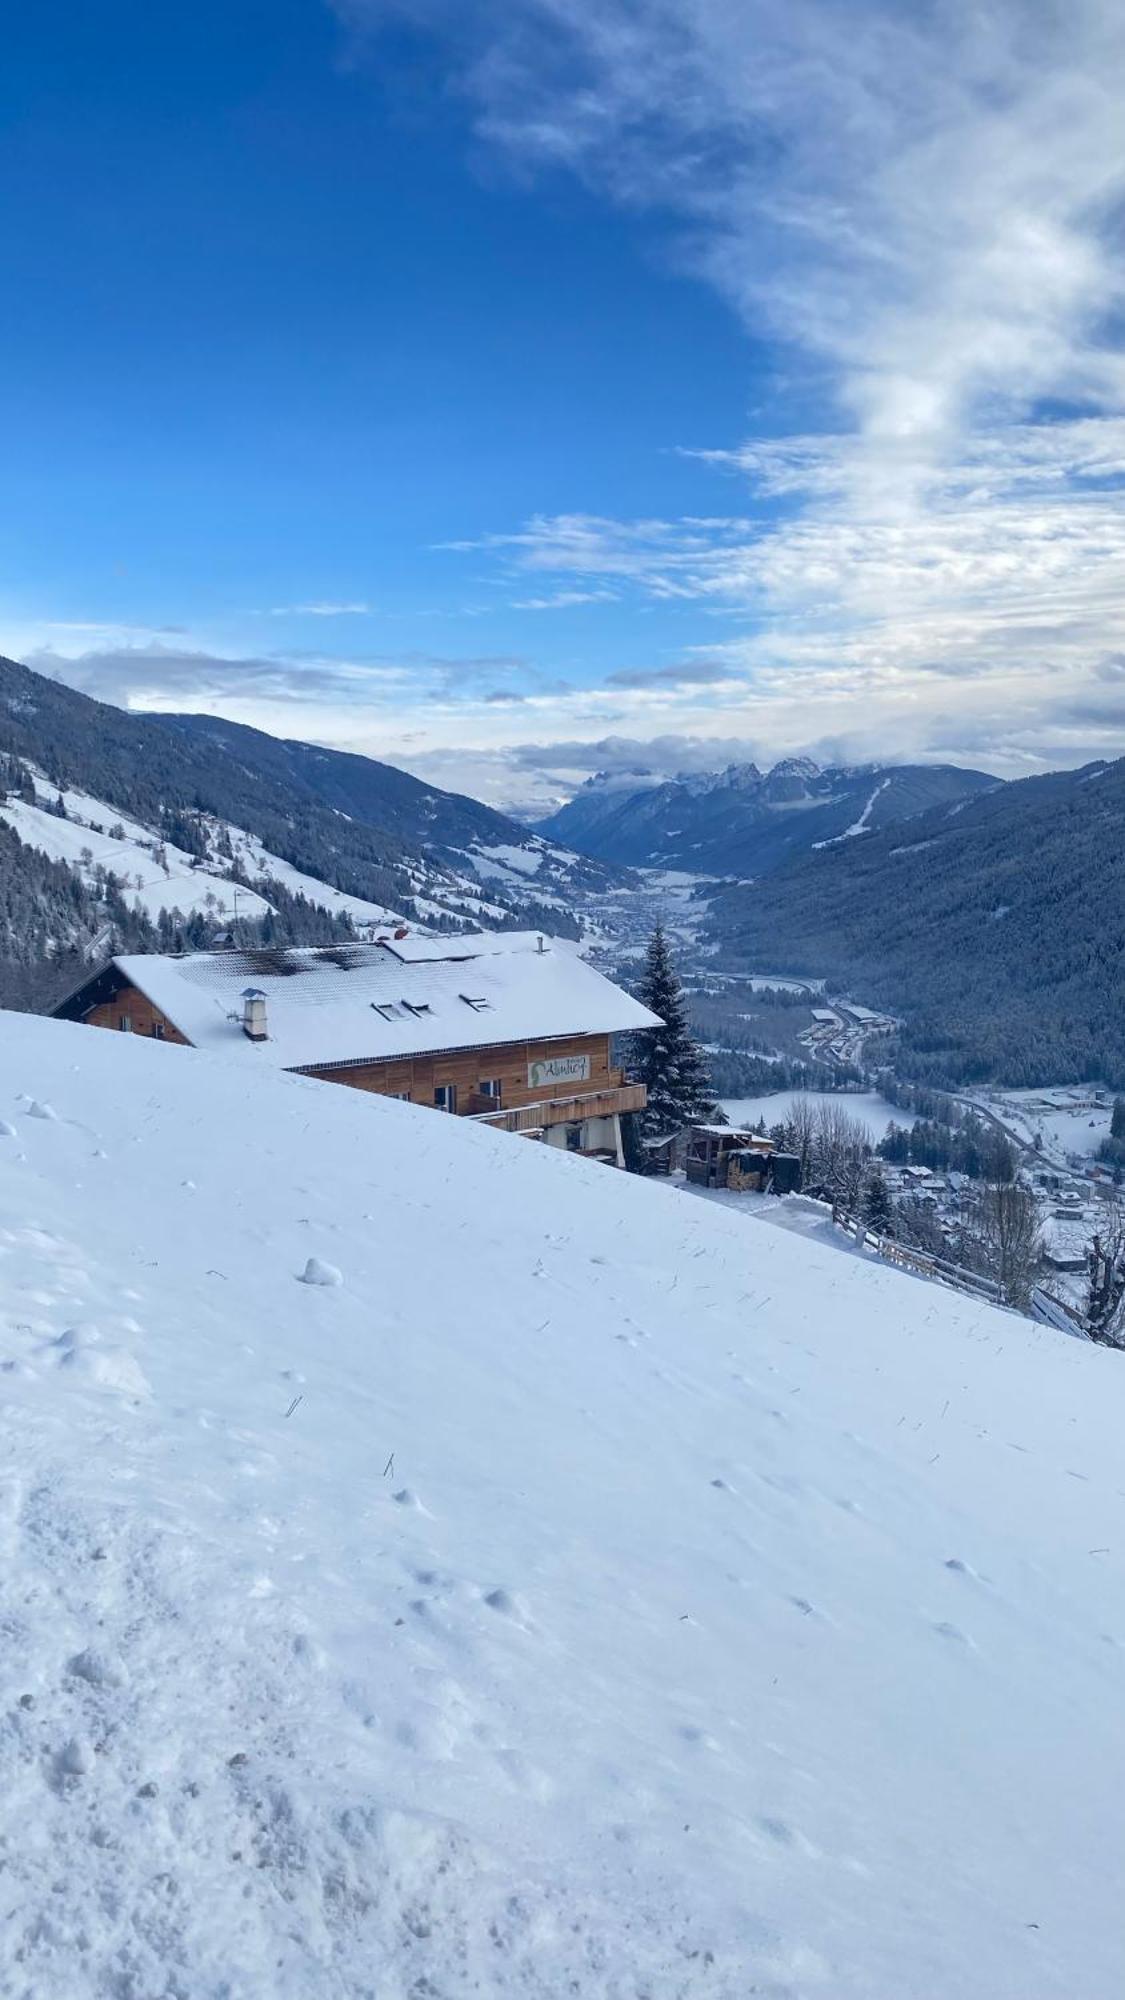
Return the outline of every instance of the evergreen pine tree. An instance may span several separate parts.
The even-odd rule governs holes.
[[[1125,1098],[1115,1097],[1113,1105],[1111,1124],[1111,1135],[1114,1139],[1125,1140]]]
[[[868,1173],[863,1189],[861,1205],[862,1218],[867,1227],[877,1234],[884,1235],[892,1233],[894,1209],[889,1187],[882,1166],[873,1163]]]
[[[675,1131],[692,1122],[725,1122],[710,1094],[710,1083],[704,1056],[690,1034],[682,988],[670,954],[664,927],[658,923],[648,945],[638,996],[663,1022],[661,1028],[639,1032],[635,1040],[633,1065],[638,1079],[647,1085],[648,1104],[640,1119],[643,1136],[656,1137]]]

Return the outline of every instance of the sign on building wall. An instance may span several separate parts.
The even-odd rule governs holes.
[[[590,1058],[587,1054],[563,1057],[545,1058],[532,1061],[528,1067],[528,1088],[534,1088],[587,1081],[590,1075]]]

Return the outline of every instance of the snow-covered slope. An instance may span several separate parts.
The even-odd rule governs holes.
[[[0,657],[0,797],[16,795],[10,822],[21,838],[80,873],[133,861],[125,893],[145,910],[213,911],[208,894],[234,905],[230,890],[198,889],[198,872],[223,882],[240,863],[262,897],[239,904],[239,915],[260,914],[268,897],[283,925],[306,921],[268,886],[274,882],[337,914],[382,924],[404,913],[412,923],[536,926],[567,937],[577,933],[576,905],[587,895],[623,886],[622,873],[547,841],[478,801],[433,788],[400,770],[361,756],[276,738],[217,718],[126,713]],[[53,803],[56,787],[85,802],[76,819],[95,835],[120,822],[138,856],[84,842],[95,859],[70,854],[64,833],[43,824],[42,803]],[[52,947],[90,946],[107,913],[86,911]],[[153,867],[155,849],[172,843],[179,851]]]
[[[676,2000],[1112,2000],[1124,1974],[1116,1864],[1125,1763],[1120,1442],[1125,1416],[1122,1358],[648,1184],[438,1114],[288,1076],[237,1074],[217,1058],[53,1022],[0,1014],[0,1857],[0,1992],[19,2000],[458,2000],[467,1995]]]
[[[100,867],[122,882],[124,896],[156,919],[162,908],[187,914],[205,910],[219,917],[259,917],[272,907],[262,894],[232,883],[229,872],[234,864],[249,881],[271,879],[334,914],[347,912],[357,924],[401,922],[399,913],[344,892],[292,867],[244,830],[203,814],[196,821],[211,850],[207,859],[194,856],[100,800],[75,790],[51,788],[34,769],[28,771],[37,796],[35,805],[15,797],[0,806],[0,818],[12,827],[22,842],[76,868],[88,882]],[[61,798],[66,817],[50,808]]]

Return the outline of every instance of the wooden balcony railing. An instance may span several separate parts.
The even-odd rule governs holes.
[[[642,1110],[646,1102],[646,1089],[643,1083],[623,1083],[612,1087],[570,1096],[552,1098],[506,1109],[470,1113],[479,1122],[487,1122],[497,1129],[515,1132],[526,1132],[561,1123],[575,1123],[588,1119]],[[475,1107],[478,1100],[475,1096],[471,1101]]]

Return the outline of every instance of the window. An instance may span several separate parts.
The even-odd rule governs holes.
[[[165,1039],[165,1027],[163,1023],[153,1021],[151,1028],[151,1034],[155,1039]]]
[[[583,1125],[576,1123],[566,1125],[566,1149],[575,1152],[581,1152],[583,1143]]]
[[[411,1102],[411,1092],[407,1090],[405,1091],[397,1091],[386,1093],[392,1098],[398,1101]]]
[[[131,1032],[132,1028],[132,1021],[130,1015],[123,1014],[119,1017],[118,1026],[120,1032]]]
[[[502,1094],[502,1080],[498,1078],[480,1080],[478,1084],[478,1090],[479,1094],[492,1098],[499,1104]]]
[[[491,1002],[483,996],[471,996],[462,992],[459,996],[463,1002],[476,1012],[491,1010]]]
[[[379,1003],[371,1002],[372,1008],[386,1021],[402,1018],[402,1010],[393,1003]]]
[[[429,1015],[432,1010],[429,1003],[412,1003],[407,1000],[402,1000],[402,1007],[412,1016],[416,1017]]]
[[[434,1093],[434,1103],[436,1108],[451,1113],[456,1113],[457,1094],[456,1085],[451,1083],[436,1085]]]

